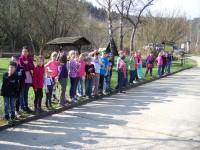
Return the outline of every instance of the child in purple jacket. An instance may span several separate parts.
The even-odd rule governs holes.
[[[69,70],[67,71],[69,71],[69,75],[71,84],[70,88],[70,92],[69,94],[72,101],[73,102],[77,102],[76,96],[77,82],[78,84],[77,77],[79,77],[79,75],[80,65],[78,61],[76,61],[75,56],[75,50],[74,52],[73,50],[69,52],[69,55],[70,59],[68,65]]]
[[[146,69],[145,78],[150,70],[150,76],[152,77],[153,68],[154,66],[155,58],[152,52],[151,52],[147,58],[146,61]]]

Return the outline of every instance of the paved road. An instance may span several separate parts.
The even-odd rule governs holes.
[[[45,149],[50,150],[56,149],[59,150],[70,149],[109,150],[173,150],[200,150],[200,68],[195,68],[161,80],[133,89],[128,91],[126,95],[117,95],[76,108],[72,110],[68,111],[25,124],[2,132],[0,132],[0,149],[5,150],[25,150]]]

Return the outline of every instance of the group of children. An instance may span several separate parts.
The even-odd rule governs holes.
[[[142,80],[145,76],[145,79],[150,72],[151,79],[152,77],[153,79],[153,72],[154,64],[157,63],[157,73],[158,77],[162,77],[166,72],[167,74],[171,73],[171,68],[173,57],[173,55],[169,52],[162,51],[159,53],[157,59],[152,51],[150,53],[145,60],[145,62],[143,62],[143,59],[140,51],[135,52],[130,55],[124,51],[119,51],[119,57],[117,60],[116,69],[118,73],[118,84],[116,87],[121,93],[125,93],[123,90],[123,89],[128,83],[131,84],[135,83],[139,80]],[[145,65],[146,69],[145,75],[143,78],[143,65]]]
[[[100,52],[96,50],[89,53],[85,53],[79,54],[78,51],[70,50],[67,55],[64,51],[58,52],[52,52],[50,60],[45,64],[44,56],[39,56],[35,58],[36,62],[34,65],[33,59],[29,53],[27,47],[23,47],[22,53],[19,58],[12,57],[8,68],[8,72],[3,75],[3,81],[1,90],[1,94],[4,98],[5,120],[15,119],[16,113],[21,111],[32,112],[28,105],[28,95],[30,87],[33,87],[35,96],[34,103],[34,112],[41,112],[42,108],[43,90],[45,90],[46,98],[45,104],[48,109],[52,109],[52,99],[57,99],[56,91],[59,84],[60,90],[60,97],[58,98],[60,106],[65,106],[66,103],[76,103],[80,97],[86,96],[89,98],[95,98],[103,94],[111,92],[111,81],[113,66],[113,58],[112,53],[109,53],[105,50],[100,53]],[[129,83],[131,84],[138,80],[143,78],[143,71],[142,73],[143,64],[142,57],[140,52],[136,52],[129,55],[123,51],[119,51],[119,57],[116,64],[116,69],[118,73],[118,84],[116,88],[120,93],[124,93],[123,88]],[[166,70],[170,73],[170,68],[172,60],[172,56],[170,54],[162,52],[158,56],[156,60],[152,52],[146,59],[146,71],[145,76],[150,72],[151,77],[155,61],[157,61],[158,69],[158,74],[159,76],[163,75]],[[66,89],[68,85],[70,85],[69,95],[69,99],[66,98]],[[69,78],[70,84],[66,84]],[[84,84],[85,86],[85,92],[84,89]],[[128,79],[129,74],[130,78]]]
[[[165,52],[163,51],[159,53],[157,58],[156,59],[158,70],[157,69],[158,75],[159,77],[163,76],[165,73],[168,74],[172,73],[171,72],[171,67],[173,59],[173,57],[172,53],[168,52]]]

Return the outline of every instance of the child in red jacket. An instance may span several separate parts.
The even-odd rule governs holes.
[[[33,74],[33,86],[35,94],[35,98],[34,103],[35,112],[39,112],[42,111],[41,106],[43,95],[44,78],[45,69],[44,66],[44,58],[41,56],[39,56],[37,60],[37,63],[34,69]]]

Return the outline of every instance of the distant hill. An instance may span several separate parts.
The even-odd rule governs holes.
[[[105,9],[94,6],[93,4],[84,0],[83,0],[81,1],[80,1],[84,7],[85,7],[87,11],[89,16],[93,17],[93,18],[98,20],[101,21],[106,21],[107,17],[106,11]],[[114,20],[118,20],[119,19],[119,15],[118,13],[114,11],[113,13],[112,11],[112,15]]]
[[[107,17],[106,10],[102,8],[99,8],[95,6],[91,3],[84,0],[82,1],[80,1],[84,7],[85,7],[88,12],[88,15],[96,19],[101,21],[105,21]]]

